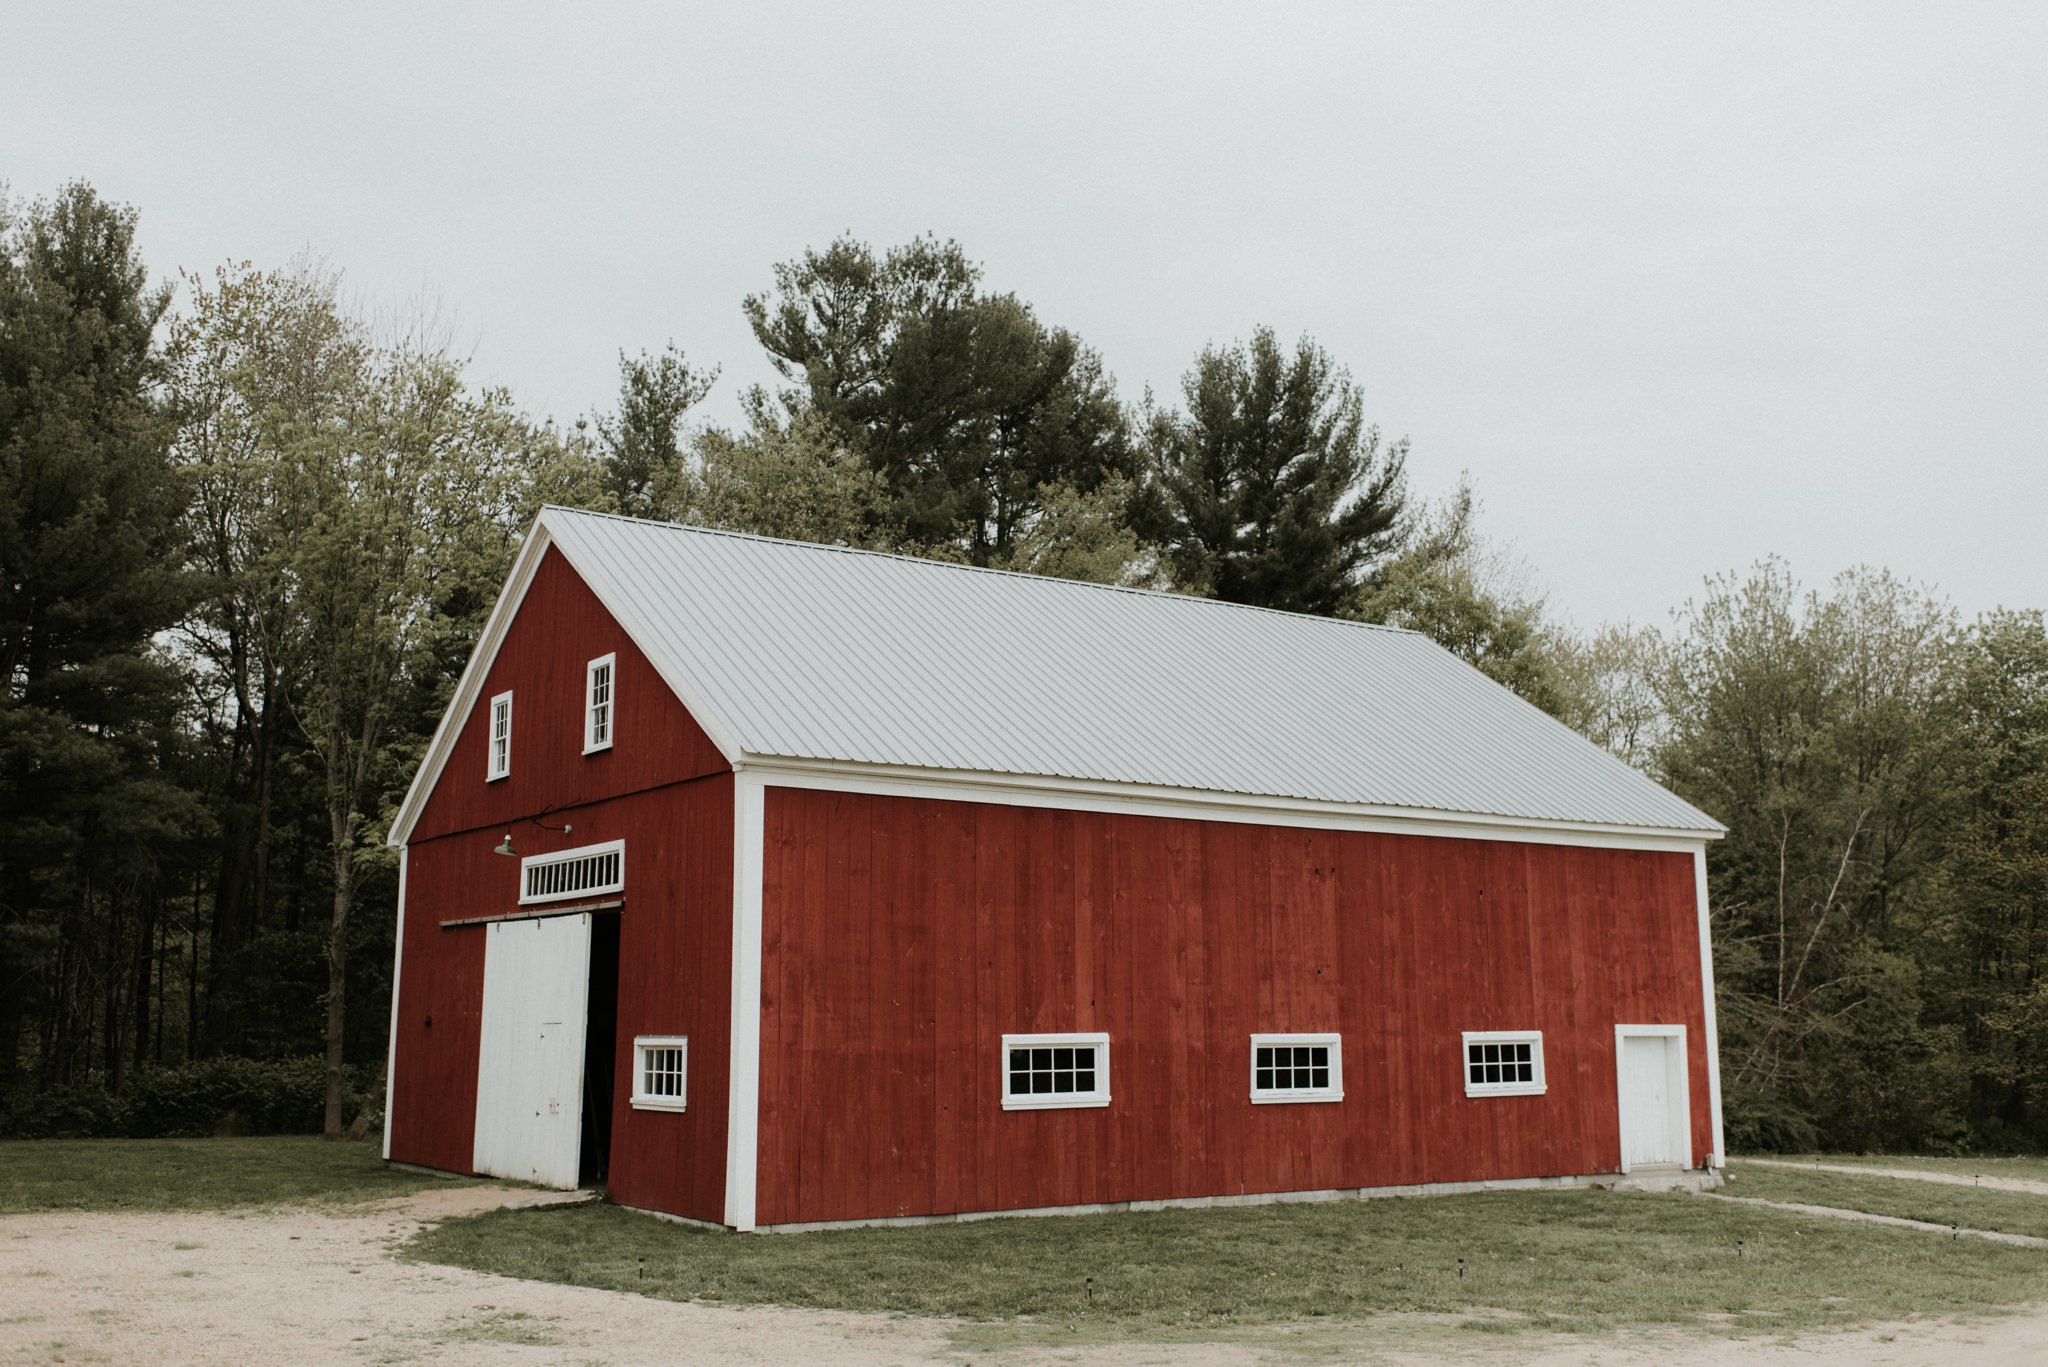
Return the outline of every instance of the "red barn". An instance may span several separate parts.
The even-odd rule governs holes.
[[[736,1229],[1599,1180],[1709,1181],[1723,1154],[1704,865],[1717,823],[1415,633],[1329,619],[549,508],[538,517],[390,835],[403,852],[385,1152],[393,1161],[570,1186],[601,1180],[620,1204]]]

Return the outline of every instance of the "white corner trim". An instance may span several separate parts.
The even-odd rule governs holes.
[[[765,785],[758,775],[742,767],[735,774],[730,1053],[725,1200],[725,1225],[747,1232],[755,1228],[757,1201],[760,1068],[761,1060],[762,930],[765,822]]]
[[[746,766],[776,786],[1005,805],[1308,828],[1352,830],[1517,842],[1693,853],[1718,836],[1707,832],[1618,827],[1225,793],[1058,777],[1002,774],[746,755]]]
[[[392,1105],[395,1089],[395,1061],[399,1019],[399,1005],[404,946],[407,874],[409,850],[402,844],[399,848],[399,866],[393,975],[391,990],[390,1030],[387,1051],[386,1090],[383,1121],[382,1156],[387,1161],[391,1158]]]
[[[1716,991],[1711,939],[1709,903],[1705,850],[1703,846],[1695,852],[1695,874],[1699,948],[1703,997],[1704,1048],[1706,1056],[1709,1106],[1712,1130],[1712,1151],[1708,1156],[1708,1167],[1725,1168],[1727,1152],[1725,1142],[1718,1036]]]
[[[1617,1113],[1623,1127],[1620,1136],[1619,1170],[1624,1176],[1630,1173],[1626,1128],[1628,1115],[1623,1057],[1624,1040],[1631,1037],[1676,1038],[1678,1045],[1676,1098],[1684,1148],[1683,1169],[1690,1170],[1694,1167],[1691,1127],[1690,1078],[1686,1027],[1682,1025],[1618,1024],[1614,1027]]]

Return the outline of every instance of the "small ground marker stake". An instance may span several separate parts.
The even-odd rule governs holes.
[[[1091,1275],[1090,1277],[1085,1278],[1086,1290],[1086,1298],[1092,1303],[1092,1289],[1093,1279]]]
[[[1465,1259],[1461,1257],[1457,1260],[1458,1264],[1458,1274],[1460,1280],[1464,1279],[1465,1273]]]
[[[1739,1239],[1735,1242],[1739,1261],[1744,1257],[1744,1241]]]
[[[645,1261],[644,1256],[639,1259],[639,1277],[644,1280],[645,1274]]]

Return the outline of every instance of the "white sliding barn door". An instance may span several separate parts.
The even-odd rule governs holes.
[[[1616,1032],[1622,1173],[1648,1168],[1691,1167],[1689,1102],[1683,1026],[1618,1026]]]
[[[565,1189],[578,1186],[590,944],[589,914],[493,923],[487,927],[473,1166],[477,1172]]]

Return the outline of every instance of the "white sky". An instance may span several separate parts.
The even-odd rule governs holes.
[[[2048,602],[2048,6],[2019,5],[1103,6],[330,6],[80,5],[16,6],[0,34],[0,176],[25,197],[78,177],[141,209],[144,252],[159,274],[239,258],[275,265],[310,246],[370,299],[438,298],[481,379],[508,385],[528,409],[566,419],[610,404],[618,352],[676,343],[725,373],[707,411],[728,418],[741,386],[771,377],[738,309],[778,262],[847,230],[880,246],[929,230],[961,240],[996,289],[1013,290],[1100,351],[1128,397],[1172,392],[1196,350],[1266,324],[1323,341],[1363,382],[1372,419],[1412,441],[1415,485],[1433,495],[1470,470],[1493,535],[1514,544],[1568,618],[1662,620],[1710,574],[1776,551],[1811,583],[1861,561],[1940,585],[1967,611]]]

